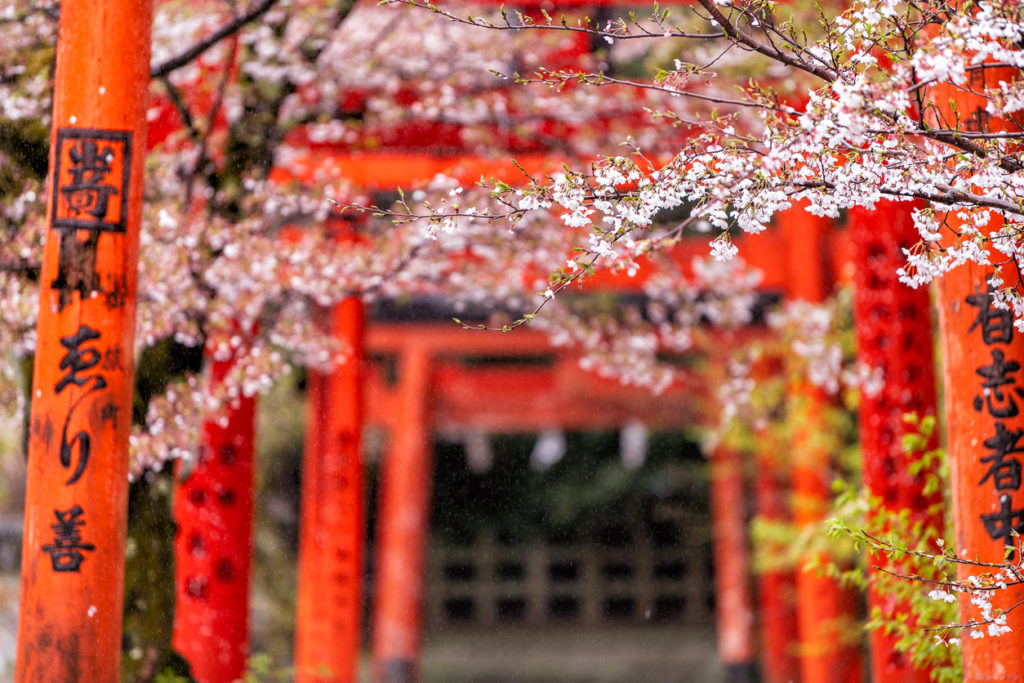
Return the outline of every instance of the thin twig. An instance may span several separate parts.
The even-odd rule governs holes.
[[[248,24],[258,19],[268,12],[278,0],[261,0],[258,4],[245,13],[237,16],[233,19],[204,38],[182,52],[151,69],[151,78],[159,78],[165,76],[189,63],[222,40],[234,34]]]

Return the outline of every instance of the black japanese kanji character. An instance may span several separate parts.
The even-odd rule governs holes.
[[[103,356],[96,348],[81,348],[83,344],[93,341],[100,338],[100,332],[86,325],[81,325],[74,335],[60,338],[60,342],[67,350],[60,362],[59,368],[67,372],[55,386],[55,393],[60,393],[67,386],[72,383],[80,387],[91,381],[95,381],[93,389],[105,387],[107,381],[100,375],[94,375],[87,377],[79,377],[79,373],[83,373],[95,367],[101,360]]]
[[[81,528],[85,526],[82,507],[76,504],[71,509],[64,511],[54,509],[57,522],[51,525],[55,535],[53,543],[43,546],[42,550],[50,555],[53,570],[60,572],[78,572],[85,557],[82,551],[95,551],[95,546],[90,543],[82,543]]]
[[[1016,384],[1016,378],[1010,375],[1020,370],[1021,364],[1015,361],[1007,361],[1003,352],[998,349],[991,351],[993,360],[991,365],[981,367],[976,370],[977,374],[986,379],[982,386],[985,391],[985,397],[984,402],[980,396],[976,396],[973,403],[975,410],[980,411],[983,405],[987,404],[989,412],[995,418],[1007,418],[1016,416],[1019,412],[1019,408],[1011,393],[1004,393],[1000,387]],[[1024,392],[1018,387],[1014,387],[1014,391],[1019,397],[1024,397]]]
[[[1019,489],[1021,482],[1022,467],[1018,458],[1008,457],[1012,454],[1024,452],[1024,447],[1019,446],[1018,442],[1024,437],[1024,430],[1018,430],[1010,431],[1001,423],[996,422],[996,435],[983,442],[984,446],[992,451],[990,455],[981,459],[981,463],[991,463],[985,475],[977,484],[981,485],[991,477],[997,490],[1014,490]]]
[[[100,237],[102,233],[125,233],[127,223],[132,135],[130,131],[95,129],[61,128],[57,130],[55,167],[51,203],[51,229],[61,233],[56,277],[49,284],[59,293],[58,305],[62,310],[70,301],[75,290],[84,298],[91,292],[104,291],[101,274],[97,269]]]
[[[89,458],[91,437],[84,429],[68,439],[68,430],[73,413],[80,403],[88,394],[107,387],[106,379],[99,373],[83,376],[98,365],[103,356],[96,348],[81,348],[84,344],[100,339],[100,333],[86,325],[81,325],[74,335],[61,338],[60,342],[67,350],[60,362],[59,367],[67,373],[55,384],[54,391],[58,394],[71,385],[84,387],[91,382],[91,386],[74,400],[68,410],[63,427],[60,451],[60,463],[66,469],[71,466],[73,447],[78,444],[78,463],[66,484],[70,485],[77,481],[83,472]]]
[[[993,540],[1003,539],[1004,546],[1013,546],[1013,532],[1019,534],[1024,532],[1024,509],[1012,509],[1010,495],[1002,494],[999,499],[1000,508],[998,512],[980,515],[981,519],[987,532]]]
[[[106,182],[107,176],[111,174],[114,151],[111,146],[100,147],[100,143],[93,139],[84,139],[69,150],[68,157],[72,163],[68,171],[73,181],[59,187],[71,216],[90,215],[94,221],[102,221],[108,216],[110,197],[119,193],[118,187]]]
[[[1013,335],[1013,314],[1008,310],[994,307],[992,297],[993,290],[990,286],[985,293],[977,292],[966,297],[966,302],[979,309],[978,315],[968,329],[968,333],[972,332],[976,327],[981,326],[984,344],[1003,343],[1011,343]]]

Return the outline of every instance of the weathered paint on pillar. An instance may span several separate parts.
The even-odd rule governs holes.
[[[944,383],[944,400],[950,469],[955,550],[961,555],[987,562],[1003,562],[1005,546],[1019,544],[1010,531],[1024,532],[1024,494],[1021,490],[1020,438],[1024,437],[1024,378],[1024,334],[1012,326],[1011,313],[993,306],[986,281],[994,268],[969,263],[938,279],[936,288]],[[1006,620],[1012,631],[1001,636],[976,639],[965,633],[962,640],[965,683],[1004,683],[1024,681],[1024,612],[1017,608]],[[929,88],[928,97],[935,107],[931,124],[946,126],[960,120],[962,129],[986,133],[1021,129],[1021,123],[990,117],[985,110],[987,99],[941,83]],[[968,86],[977,90],[1020,77],[1016,70],[992,67],[971,72]],[[1024,600],[1024,586],[997,591],[992,605],[1004,610]],[[977,612],[962,595],[960,604],[962,621],[978,617]],[[1019,275],[1011,266],[1002,272],[1005,283],[1014,283]],[[961,223],[953,213],[945,218],[954,229]],[[959,569],[961,579],[972,571],[962,565]],[[993,254],[992,261],[1004,260],[999,254]]]
[[[739,451],[719,444],[710,455],[712,526],[716,605],[716,618],[719,658],[726,668],[726,679],[731,683],[748,683],[755,679],[754,617],[751,590],[751,568],[747,529],[747,511],[743,456]]]
[[[172,645],[190,664],[192,676],[200,683],[230,683],[244,677],[248,652],[248,623],[250,572],[253,532],[255,399],[243,397],[203,423],[200,447],[196,463],[179,462],[176,471],[173,512],[177,527],[174,543],[176,604]],[[233,366],[232,361],[212,361],[210,383],[220,383]]]
[[[363,408],[362,366],[363,362],[364,312],[360,299],[349,298],[336,305],[332,317],[332,334],[346,345],[347,361],[327,375],[310,371],[307,382],[308,412],[302,483],[296,635],[296,680],[303,682],[324,681],[351,682],[357,679],[361,637],[365,522],[363,474],[360,449]]]
[[[18,682],[118,681],[120,668],[126,525],[128,450],[133,384],[133,347],[152,11],[150,0],[63,0],[61,10],[56,69],[47,216],[30,427],[16,678]]]
[[[857,639],[859,626],[856,621],[856,595],[810,566],[815,560],[824,561],[823,557],[808,557],[804,567],[797,568],[796,577],[800,669],[802,683],[821,683],[860,682],[862,665]],[[827,513],[830,494],[828,474],[832,454],[820,442],[825,429],[822,418],[828,399],[806,380],[798,380],[790,390],[789,409],[797,412],[791,446],[794,521],[798,528],[820,525]],[[780,214],[777,218],[792,266],[789,276],[794,298],[816,303],[824,300],[828,284],[825,280],[826,237],[832,221],[808,213],[801,207],[795,207]]]
[[[922,523],[941,533],[944,525],[941,511],[942,491],[924,494],[925,472],[911,474],[902,443],[907,427],[902,417],[909,412],[921,417],[934,416],[936,403],[930,294],[927,289],[912,289],[898,281],[897,269],[905,263],[903,251],[921,239],[912,221],[913,203],[882,201],[873,211],[862,208],[850,209],[849,218],[856,270],[854,309],[859,363],[869,369],[873,376],[861,389],[859,421],[864,483],[871,494],[889,511],[910,510],[910,523]],[[877,629],[870,634],[872,681],[900,680],[909,683],[925,683],[930,680],[929,670],[914,668],[908,659],[895,649],[895,638]],[[874,569],[869,575],[873,583],[868,593],[870,608],[880,609],[885,619],[905,618],[910,612],[910,606],[874,590],[874,582],[882,577]],[[898,572],[900,568],[883,556],[874,556],[871,562]]]
[[[391,437],[391,445],[382,465],[377,560],[375,576],[373,624],[373,663],[375,683],[411,683],[420,679],[419,663],[421,646],[422,611],[432,469],[431,446],[428,417],[428,402],[432,358],[429,350],[413,346],[404,350],[399,367],[398,413],[402,418]]]

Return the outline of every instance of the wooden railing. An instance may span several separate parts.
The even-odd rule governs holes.
[[[428,628],[435,629],[510,624],[540,625],[572,623],[582,625],[666,623],[685,625],[705,625],[712,623],[714,604],[712,575],[708,549],[696,547],[662,547],[645,540],[620,548],[593,543],[566,545],[534,542],[523,545],[498,544],[491,535],[481,534],[472,544],[461,546],[432,544],[429,558],[426,609]]]
[[[687,546],[660,546],[644,538],[627,546],[615,547],[593,542],[569,545],[540,542],[512,545],[499,543],[490,535],[481,533],[471,545],[453,545],[434,540],[429,551],[426,614],[428,629],[440,630],[470,626],[528,625],[533,626],[577,624],[583,626],[662,624],[705,626],[713,623],[714,599],[710,549],[698,544]],[[0,574],[18,574],[20,563],[23,518],[17,515],[0,515]]]

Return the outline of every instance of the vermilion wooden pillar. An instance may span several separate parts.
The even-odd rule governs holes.
[[[879,375],[879,387],[866,386],[861,392],[859,420],[864,482],[872,496],[878,498],[887,511],[911,510],[910,522],[923,523],[941,533],[944,524],[941,513],[942,491],[924,495],[924,478],[929,472],[910,474],[902,443],[906,428],[903,415],[914,412],[920,417],[935,416],[935,385],[930,294],[927,289],[912,289],[898,281],[897,269],[906,262],[902,249],[912,247],[920,238],[911,218],[914,204],[883,201],[873,211],[860,208],[850,209],[849,218],[856,268],[855,313],[858,361]],[[895,648],[895,638],[878,629],[871,634],[871,672],[874,681],[900,680],[909,683],[925,683],[931,679],[928,670],[915,669]],[[911,607],[871,589],[868,603],[890,619],[907,616]],[[884,567],[889,561],[878,555],[872,561]],[[872,583],[880,577],[877,572],[871,572]]]
[[[16,681],[58,681],[118,681],[120,669],[128,472],[127,450],[132,408],[134,327],[152,13],[151,0],[63,0],[57,54],[48,193],[47,234],[40,280],[41,287],[29,444]]]
[[[851,590],[840,586],[836,580],[820,574],[820,570],[808,565],[816,560],[819,565],[828,561],[828,557],[817,555],[804,558],[807,564],[796,571],[796,603],[799,639],[800,680],[804,683],[860,683],[862,676],[861,652],[858,644],[861,626],[857,617],[857,594]],[[792,472],[794,521],[798,528],[821,527],[828,511],[830,489],[827,477],[831,453],[818,442],[825,429],[823,412],[827,401],[816,390],[805,385],[797,385],[793,402],[797,406],[799,426],[791,444],[794,463]]]
[[[382,466],[377,556],[374,593],[375,601],[373,616],[373,663],[375,683],[411,683],[420,679],[419,667],[425,563],[424,559],[428,530],[432,464],[427,402],[430,382],[431,354],[429,349],[411,347],[405,349],[400,360],[398,410],[401,419],[391,437],[391,445]]]
[[[1024,493],[1021,478],[1024,426],[1024,334],[1013,327],[1011,313],[993,306],[986,281],[994,268],[967,264],[940,278],[936,287],[943,366],[945,410],[951,480],[955,551],[961,556],[1002,563],[1005,545],[1019,546],[1010,530],[1024,534]],[[963,636],[964,683],[1024,682],[1024,612],[1020,608],[1010,614],[1007,623],[1013,630],[996,638]],[[928,93],[940,120],[931,119],[930,124],[947,127],[960,123],[967,130],[986,133],[1021,129],[1021,122],[990,118],[985,110],[987,99],[944,85],[936,85]],[[1010,81],[1020,76],[1014,69],[989,68],[972,72],[969,86],[979,91],[1002,80]],[[1003,610],[1024,600],[1024,586],[998,591],[992,605]],[[977,612],[962,595],[961,620],[978,618]],[[1017,272],[1010,266],[1003,273],[1007,285],[1016,282]],[[951,214],[945,218],[956,228],[959,220]],[[974,571],[960,566],[961,578]]]
[[[729,683],[747,683],[754,681],[754,618],[751,591],[750,556],[747,531],[747,511],[743,457],[740,451],[718,444],[710,456],[712,526],[716,604],[716,617],[719,658],[725,666]]]
[[[760,649],[760,680],[764,683],[796,683],[799,679],[799,662],[796,656],[798,626],[795,602],[795,575],[791,569],[768,567],[757,573],[757,582]],[[756,467],[754,490],[754,503],[758,517],[769,523],[790,522],[789,453],[769,426],[756,433],[754,456]],[[779,377],[783,370],[781,362],[776,359],[763,358],[754,365],[753,374],[757,382],[768,382]]]
[[[856,620],[856,595],[830,578],[820,575],[817,569],[804,567],[797,570],[796,577],[800,669],[802,683],[820,683],[861,682],[862,666],[859,648],[855,644],[858,632]],[[830,494],[828,474],[832,454],[818,442],[824,431],[823,414],[828,399],[806,380],[798,380],[790,391],[790,406],[797,411],[791,448],[794,521],[799,528],[821,524],[827,513]],[[832,221],[809,214],[800,207],[795,207],[776,216],[792,266],[787,275],[795,298],[813,302],[822,302],[826,294],[824,259],[826,255],[825,240]],[[807,557],[807,561],[824,558]]]
[[[361,639],[364,526],[363,476],[360,449],[362,418],[362,359],[364,320],[363,305],[359,299],[349,298],[337,305],[332,316],[333,334],[348,346],[350,354],[346,363],[329,374],[309,372],[307,433],[303,467],[296,634],[296,681],[356,681]]]
[[[1019,369],[1024,362],[1024,334],[1012,328],[1010,313],[994,308],[986,292],[985,279],[990,269],[966,265],[943,277],[937,288],[943,355],[943,369],[956,553],[986,562],[1002,562],[1006,545],[1019,545],[1009,531],[1024,533],[1024,495],[1020,490],[1020,440],[1024,433],[1024,399],[1015,391],[1024,381]],[[1024,681],[1024,611],[1011,612],[1007,624],[1014,630],[997,638],[972,639],[967,633],[963,638],[965,682],[996,681]],[[1001,590],[993,601],[995,607],[1005,609],[1024,599],[1024,587]],[[961,603],[961,620],[978,619],[978,612],[965,601]],[[961,577],[971,572],[962,569]]]
[[[761,647],[761,680],[765,683],[793,683],[799,680],[800,665],[796,655],[798,627],[796,608],[796,586],[794,572],[781,569],[767,569],[758,574],[758,585]],[[778,463],[766,463],[765,457],[759,456],[758,476],[755,497],[758,514],[769,520],[788,520],[787,487],[779,481]]]
[[[230,683],[244,677],[248,652],[248,619],[250,567],[252,553],[255,403],[253,398],[240,398],[236,404],[226,407],[223,415],[209,419],[203,425],[201,445],[196,463],[178,463],[173,508],[177,529],[175,539],[175,582],[176,604],[172,642],[174,647],[190,664],[193,678],[202,683]],[[211,365],[210,382],[219,384],[232,367],[231,361],[213,361]]]

